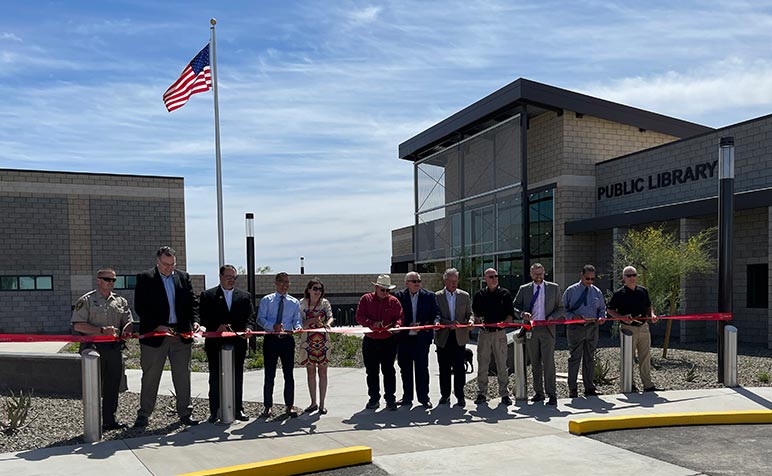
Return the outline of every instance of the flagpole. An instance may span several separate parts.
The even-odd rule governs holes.
[[[223,216],[222,181],[222,174],[220,144],[219,118],[218,89],[216,59],[216,46],[215,29],[216,19],[210,19],[211,41],[210,47],[212,79],[214,98],[215,140],[216,154],[216,172],[217,194],[217,211],[218,233],[219,262],[220,268],[225,264],[224,247]]]

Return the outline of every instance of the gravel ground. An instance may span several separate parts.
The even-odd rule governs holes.
[[[20,451],[53,446],[82,444],[83,420],[81,399],[51,395],[35,395],[30,413],[32,418],[26,427],[13,434],[0,433],[0,453]],[[656,385],[669,390],[709,388],[721,387],[716,381],[715,343],[702,343],[688,346],[677,344],[669,350],[669,359],[661,359],[661,347],[652,347],[653,362],[652,377]],[[186,427],[180,423],[175,411],[173,397],[159,396],[157,406],[147,429],[143,431],[130,429],[106,432],[103,439],[112,440],[151,435],[165,435],[184,431]],[[772,351],[762,347],[741,346],[738,350],[738,379],[740,385],[748,387],[771,386],[763,377],[772,375]],[[619,352],[618,341],[602,333],[598,360],[608,362],[610,383],[598,385],[598,389],[606,394],[618,393],[618,364]],[[118,419],[127,423],[133,423],[139,403],[139,395],[131,393],[122,393],[119,399]],[[566,373],[568,353],[565,338],[558,338],[556,345],[556,365],[558,373]],[[194,418],[201,419],[208,417],[208,404],[206,399],[194,398]],[[465,388],[466,397],[473,400],[477,393],[477,384],[472,374],[466,376],[470,381]],[[245,411],[252,418],[264,410],[261,403],[245,402]],[[559,379],[557,389],[559,398],[568,398],[568,384]],[[498,387],[495,377],[490,377],[489,396],[495,399],[498,395]],[[274,406],[270,419],[283,418],[283,406]],[[515,382],[511,375],[510,392]],[[641,386],[636,373],[636,386]],[[5,418],[4,410],[0,417]]]
[[[83,431],[83,409],[81,399],[54,395],[35,395],[30,412],[32,419],[27,426],[14,434],[0,433],[0,453],[23,451],[37,448],[84,444]],[[180,422],[174,407],[174,398],[170,396],[159,396],[148,427],[144,430],[127,429],[103,432],[103,440],[116,440],[154,435],[169,435],[184,431],[187,427]],[[127,392],[119,395],[118,420],[133,426],[139,404],[139,395]],[[204,421],[209,416],[208,399],[194,398],[193,402],[193,418]],[[263,411],[264,404],[244,401],[244,412],[253,419]],[[268,421],[284,418],[284,405],[273,405]],[[300,408],[294,407],[296,411],[301,412]]]
[[[662,346],[652,345],[652,379],[657,387],[667,390],[681,390],[723,387],[717,381],[716,343],[712,342],[691,344],[671,343],[667,359],[662,359]],[[757,387],[772,386],[772,350],[765,347],[742,345],[738,345],[738,384],[747,387]],[[609,334],[601,333],[597,360],[608,366],[607,383],[596,383],[597,389],[604,394],[619,394],[618,386],[620,349],[618,339],[612,339]],[[558,374],[567,374],[569,352],[565,336],[557,338],[555,356],[556,370]],[[478,389],[476,380],[470,373],[464,393],[468,399],[475,399]],[[557,398],[568,398],[568,386],[566,381],[559,376],[557,383]],[[489,377],[488,398],[498,398],[498,384],[495,377]],[[634,385],[642,389],[636,363],[634,367]],[[531,371],[529,366],[528,375],[529,396],[533,395]],[[515,382],[514,375],[510,375],[509,390],[512,395]],[[579,395],[584,391],[581,383],[579,383]]]

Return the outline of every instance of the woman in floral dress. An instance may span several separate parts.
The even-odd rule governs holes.
[[[311,400],[310,406],[304,412],[312,412],[318,410],[322,414],[326,414],[325,401],[327,386],[327,368],[329,361],[330,341],[327,332],[303,332],[301,337],[299,365],[306,367],[307,371],[308,386]],[[304,297],[300,302],[302,325],[304,329],[318,329],[329,328],[334,320],[330,303],[324,296],[325,292],[323,283],[317,278],[313,278],[307,285],[304,292]],[[319,401],[317,402],[317,372],[319,381]]]

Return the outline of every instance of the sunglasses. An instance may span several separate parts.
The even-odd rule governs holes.
[[[116,282],[116,278],[103,277],[99,277],[97,278],[106,282],[113,283],[115,283]]]
[[[315,286],[310,289],[317,292],[322,292],[323,290],[323,288]]]
[[[415,279],[413,280],[409,280],[406,282],[415,283],[421,283],[421,280],[419,279]]]
[[[636,274],[625,274],[625,277],[630,278],[639,276]]]
[[[380,287],[378,287],[377,290],[380,291],[385,292],[389,292],[390,290],[391,289]]]
[[[596,277],[584,277],[583,279],[587,281],[593,281],[594,283],[595,278]]]

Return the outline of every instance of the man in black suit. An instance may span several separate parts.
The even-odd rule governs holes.
[[[415,393],[419,402],[426,408],[431,408],[432,404],[429,398],[429,373],[428,368],[429,350],[433,337],[433,330],[413,331],[402,331],[399,336],[398,347],[398,358],[403,388],[403,398],[396,404],[408,406],[412,405],[414,391],[413,378],[415,369]],[[440,317],[436,298],[433,292],[422,289],[420,273],[410,271],[405,278],[406,288],[395,295],[402,305],[406,326],[433,325]]]
[[[201,323],[208,331],[225,332],[241,332],[254,329],[255,313],[252,298],[248,292],[235,287],[238,272],[233,265],[226,264],[220,267],[219,273],[220,285],[207,290],[201,293],[199,306]],[[220,353],[222,345],[229,343],[233,345],[234,369],[235,416],[238,420],[247,421],[247,417],[243,410],[243,370],[247,349],[247,336],[242,337],[206,338],[205,345],[209,368],[209,396],[210,416],[208,421],[212,423],[217,422],[220,405],[219,381],[220,377]]]
[[[137,274],[135,294],[135,310],[140,320],[139,331],[142,335],[153,332],[168,334],[164,336],[153,336],[140,339],[140,362],[143,373],[140,400],[140,407],[134,427],[139,428],[146,427],[155,406],[160,381],[167,356],[170,363],[176,398],[176,409],[182,423],[193,426],[200,423],[192,417],[190,363],[192,339],[189,333],[199,331],[198,303],[188,274],[175,268],[176,262],[175,250],[167,245],[158,249],[156,267]]]

